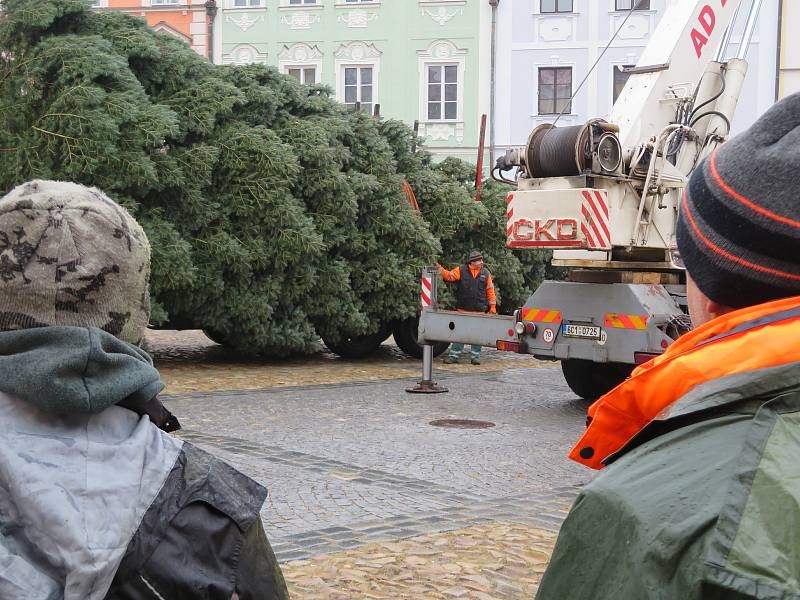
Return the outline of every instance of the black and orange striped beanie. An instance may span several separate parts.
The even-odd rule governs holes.
[[[678,249],[689,274],[703,293],[712,300],[733,308],[739,308],[800,294],[800,94],[794,94],[776,104],[746,131],[721,146],[696,169],[690,178],[681,206],[676,233]]]

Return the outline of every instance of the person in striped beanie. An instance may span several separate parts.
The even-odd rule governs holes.
[[[800,205],[798,189],[800,182],[800,94],[795,94],[773,107],[747,131],[721,146],[694,171],[686,190],[680,211],[676,235],[680,257],[688,271],[690,296],[696,299],[693,318],[703,320],[720,311],[719,307],[740,308],[800,293]],[[709,312],[696,292],[717,305]]]
[[[800,203],[796,189],[800,176],[800,97],[798,93],[775,105],[747,131],[718,148],[694,170],[686,189],[677,224],[677,247],[687,272],[688,305],[695,329],[676,340],[664,354],[634,369],[631,377],[589,407],[589,425],[569,455],[574,461],[602,472],[583,488],[562,527],[552,558],[538,590],[537,600],[583,600],[673,598],[684,600],[800,598],[800,542],[796,524],[800,522],[800,314]]]

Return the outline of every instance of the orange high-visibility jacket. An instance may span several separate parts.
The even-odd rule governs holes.
[[[487,285],[486,294],[489,305],[489,312],[494,313],[496,312],[496,293],[491,274],[489,274],[487,278]],[[459,281],[461,278],[461,273],[459,265],[450,271],[440,265],[438,265],[440,273],[444,281],[449,282]],[[470,264],[469,268],[473,277],[477,277],[481,270],[480,268],[473,268]],[[471,312],[469,311],[461,311],[464,312]]]
[[[689,332],[672,344],[664,354],[636,368],[631,377],[594,403],[588,410],[589,423],[587,430],[569,454],[570,458],[593,469],[601,469],[605,459],[622,449],[635,435],[654,419],[666,417],[670,406],[696,386],[727,376],[800,361],[800,309],[800,295],[741,309],[719,317]]]

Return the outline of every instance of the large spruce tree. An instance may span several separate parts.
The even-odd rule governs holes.
[[[127,207],[144,226],[153,246],[153,323],[199,328],[244,352],[280,356],[314,351],[320,336],[334,342],[379,331],[383,323],[416,315],[420,271],[425,264],[460,261],[472,247],[483,251],[495,276],[505,309],[519,306],[543,273],[543,258],[535,254],[519,257],[504,247],[505,191],[490,187],[483,203],[473,201],[470,166],[453,160],[434,166],[424,150],[413,150],[413,133],[404,125],[344,109],[324,87],[307,87],[267,66],[212,66],[175,38],[150,31],[142,19],[116,12],[94,13],[85,0],[5,0],[0,18],[0,193],[33,178],[69,180],[99,187]],[[420,203],[421,215],[410,206],[403,191],[403,179],[410,182]]]

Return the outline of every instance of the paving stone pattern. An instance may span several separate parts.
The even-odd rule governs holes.
[[[465,537],[460,532],[499,524],[554,535],[579,487],[591,474],[566,460],[565,454],[583,429],[586,405],[569,392],[557,366],[454,376],[438,370],[436,375],[452,391],[437,396],[406,395],[407,380],[348,385],[301,387],[234,393],[217,393],[168,396],[164,399],[186,428],[180,436],[217,454],[270,489],[262,514],[267,532],[282,563],[324,556],[340,557],[350,549],[452,532],[448,540]],[[431,426],[430,421],[449,418],[491,421],[496,427],[478,430],[448,429]]]

